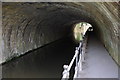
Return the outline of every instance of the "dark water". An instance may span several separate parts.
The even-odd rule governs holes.
[[[3,72],[3,78],[60,78],[62,77],[63,67],[64,64],[69,64],[73,56],[75,51],[74,52],[76,44],[74,43],[70,37],[66,37],[68,38],[62,39],[60,40],[50,44],[50,45],[45,46],[41,48],[31,52],[17,59],[11,61],[7,63],[2,66]]]

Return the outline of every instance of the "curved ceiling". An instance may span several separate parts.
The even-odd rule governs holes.
[[[87,22],[91,24],[94,28],[94,30],[98,36],[100,36],[101,41],[102,41],[106,48],[115,60],[118,62],[118,27],[120,19],[118,15],[118,7],[120,4],[115,2],[109,3],[111,2],[88,2],[84,3],[80,2],[68,2],[70,3],[64,2],[63,3],[57,2],[53,3],[47,2],[43,2],[39,3],[3,3],[3,11],[2,15],[3,17],[2,36],[4,44],[4,48],[2,49],[3,55],[3,61],[4,61],[9,58],[15,57],[25,53],[30,50],[35,49],[49,43],[59,39],[68,35],[73,27],[73,25],[79,22]]]

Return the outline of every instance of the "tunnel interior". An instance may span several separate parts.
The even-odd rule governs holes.
[[[119,39],[118,30],[119,30],[118,26],[120,25],[119,20],[120,22],[120,18],[118,15],[119,10],[118,8],[120,4],[116,2],[90,2],[92,3],[86,2],[85,3],[79,2],[36,2],[32,3],[28,2],[14,2],[16,3],[9,2],[5,2],[3,3],[2,4],[2,27],[0,35],[0,50],[2,54],[2,60],[0,60],[0,64],[1,63],[7,62],[6,64],[3,64],[3,77],[7,78],[12,77],[16,78],[20,77],[24,78],[25,77],[47,77],[57,77],[62,77],[63,64],[69,64],[70,61],[73,56],[75,51],[75,47],[78,46],[75,42],[73,35],[74,34],[73,30],[76,24],[80,22],[85,22],[91,24],[93,28],[93,32],[87,32],[90,34],[88,38],[89,41],[90,37],[93,37],[91,38],[97,37],[99,40],[119,66],[118,57],[119,53],[118,52],[118,43]],[[54,71],[54,74],[50,72]],[[14,59],[12,58],[16,58],[16,60]]]
[[[115,61],[119,64],[118,61],[118,34],[118,26],[116,25],[120,25],[119,21],[120,19],[118,15],[118,9],[119,3],[115,2],[116,3],[102,2],[93,2],[89,3],[75,2],[76,3],[70,2],[71,3],[63,2],[65,3],[59,2],[51,2],[53,3],[47,2],[36,2],[38,3],[18,2],[14,3],[8,2],[6,2],[2,4],[2,23],[2,38],[3,42],[0,46],[2,46],[1,50],[3,54],[2,53],[2,58],[1,63],[8,61],[13,58],[24,54],[30,51],[38,48],[43,46],[47,44],[63,38],[69,36],[74,33],[73,32],[73,28],[76,23],[81,22],[86,22],[91,24],[94,29],[94,34],[95,36],[96,34],[103,44]]]

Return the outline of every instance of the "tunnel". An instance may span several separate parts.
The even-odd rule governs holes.
[[[120,22],[119,9],[118,9],[120,5],[119,2],[84,2],[86,3],[80,2],[30,2],[14,2],[16,3],[10,2],[3,2],[2,5],[2,27],[0,35],[1,38],[0,49],[2,56],[2,60],[0,60],[0,63],[5,63],[15,58],[26,54],[39,48],[46,46],[66,37],[73,36],[73,31],[74,25],[80,22],[86,22],[90,24],[91,24],[94,29],[94,33],[91,35],[96,35],[96,36],[100,41],[117,64],[120,65],[118,61],[118,54],[119,56],[118,48],[119,34],[119,30]]]

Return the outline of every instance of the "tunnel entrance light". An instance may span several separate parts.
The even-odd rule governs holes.
[[[86,22],[82,22],[75,24],[74,29],[73,33],[74,31],[74,37],[76,41],[80,41],[84,39],[83,38],[86,34],[87,31],[93,31],[93,29],[92,25]]]

